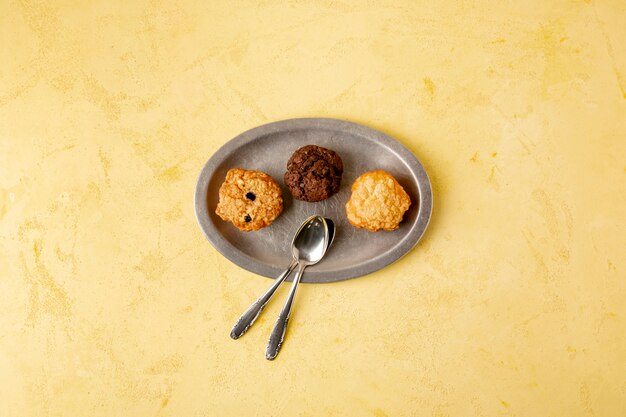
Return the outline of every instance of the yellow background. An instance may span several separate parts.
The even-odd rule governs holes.
[[[625,1],[414,2],[277,1],[60,1],[38,2],[3,0],[0,6],[0,416],[20,416],[626,416],[626,25]],[[265,342],[282,301],[274,301],[249,334],[236,342],[227,337],[234,320],[271,282],[234,266],[211,247],[197,227],[192,204],[196,175],[210,155],[236,134],[263,123],[295,117],[340,117],[382,130],[409,147],[424,164],[434,184],[435,206],[431,226],[416,249],[392,266],[363,278],[335,284],[302,286],[286,344],[275,362],[264,360]]]

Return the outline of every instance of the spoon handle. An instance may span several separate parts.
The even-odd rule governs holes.
[[[237,339],[243,335],[252,325],[281,284],[297,265],[297,261],[294,259],[287,269],[279,276],[268,290],[251,305],[248,309],[238,320],[233,327],[230,334],[231,338]]]
[[[291,312],[295,296],[296,290],[306,265],[305,263],[300,263],[294,278],[292,284],[288,297],[280,313],[270,336],[266,350],[266,359],[273,360],[277,355],[283,342]]]

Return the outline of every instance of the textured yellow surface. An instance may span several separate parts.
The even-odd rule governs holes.
[[[626,25],[624,1],[416,2],[338,2],[116,1],[4,1],[0,2],[0,416],[17,416],[626,416]],[[394,136],[421,158],[432,178],[436,202],[431,227],[415,250],[395,264],[369,276],[342,283],[301,287],[287,343],[275,363],[264,360],[264,346],[281,302],[274,302],[247,336],[235,342],[227,337],[234,320],[271,281],[240,270],[213,250],[195,224],[192,199],[196,177],[205,160],[225,142],[242,131],[270,121],[303,116],[337,117],[363,123]]]

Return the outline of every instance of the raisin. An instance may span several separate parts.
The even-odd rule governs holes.
[[[256,199],[256,195],[254,193],[250,192],[249,192],[245,194],[245,197],[250,200],[253,201]]]

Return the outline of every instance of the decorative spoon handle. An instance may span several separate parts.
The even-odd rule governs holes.
[[[291,288],[287,299],[281,311],[270,336],[266,350],[266,359],[273,360],[277,355],[283,342],[291,312],[296,290],[306,265],[305,263],[299,263],[297,271],[293,280]]]
[[[275,292],[282,283],[289,275],[298,263],[294,259],[287,269],[279,276],[268,290],[248,308],[248,309],[238,320],[233,327],[230,334],[231,338],[236,339],[240,337],[249,329],[260,314]]]

